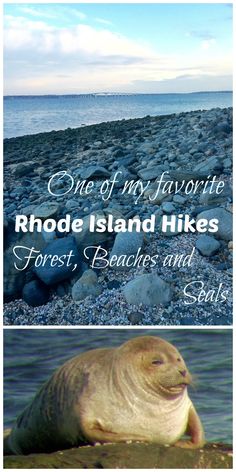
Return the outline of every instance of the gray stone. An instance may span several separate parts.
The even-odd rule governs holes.
[[[53,285],[64,280],[66,280],[72,277],[80,270],[81,262],[81,257],[78,250],[75,240],[72,236],[62,238],[58,239],[48,244],[42,252],[42,256],[50,255],[55,257],[62,258],[63,266],[58,261],[53,267],[51,264],[51,258],[48,259],[44,265],[40,265],[34,268],[34,270],[40,280],[41,280],[47,285]],[[69,262],[68,260],[68,256],[70,252],[72,256]]]
[[[100,233],[95,231],[93,232],[90,231],[90,218],[92,214],[95,215],[95,221],[101,218],[106,218],[109,214],[113,215],[114,219],[123,218],[122,214],[114,208],[109,207],[103,210],[99,210],[88,215],[83,218],[83,227],[81,232],[72,232],[77,244],[81,251],[90,246],[96,246],[105,244],[109,237],[110,237],[110,233],[105,231]]]
[[[95,221],[100,218],[104,218],[105,216],[102,210],[97,212],[94,212],[89,215],[85,216],[85,218],[83,218],[83,224],[82,231],[80,232],[75,232],[71,231],[76,241],[78,247],[82,250],[89,246],[93,246],[102,245],[107,239],[109,235],[107,232],[99,233],[95,231],[96,232],[91,232],[90,229],[90,218],[91,214],[95,214]]]
[[[83,179],[90,179],[104,177],[110,177],[110,173],[103,167],[99,166],[95,166],[91,165],[93,166],[88,166],[87,168],[81,169],[80,173],[80,177]]]
[[[172,230],[169,225],[167,226],[166,231],[163,231],[163,215],[160,220],[159,228],[159,232],[163,235],[169,237],[181,234],[182,231],[178,231],[178,225],[179,219],[177,216],[174,223],[173,224],[174,229]],[[171,219],[172,215],[168,215],[167,220],[167,222],[171,222]]]
[[[66,209],[71,210],[75,209],[79,207],[79,201],[74,199],[70,199],[68,200],[67,200],[65,205]]]
[[[206,172],[190,170],[179,170],[173,171],[172,169],[169,173],[169,177],[167,174],[166,179],[167,180],[171,180],[181,182],[181,181],[185,181],[186,183],[192,180],[194,181],[199,180],[207,180],[209,174]]]
[[[197,239],[196,243],[196,247],[203,256],[210,256],[214,255],[218,251],[220,247],[220,243],[213,237],[206,235],[202,235]]]
[[[221,188],[221,193],[218,194],[214,191],[213,193],[207,192],[200,195],[199,203],[203,205],[208,205],[219,204],[232,199],[232,189],[230,185],[226,184],[225,184],[223,188],[222,190]]]
[[[41,233],[46,244],[48,244],[54,240],[56,239],[56,232],[54,231],[48,232],[43,229],[42,229]]]
[[[101,294],[102,290],[98,283],[96,273],[92,270],[90,269],[85,271],[80,279],[73,285],[72,290],[72,297],[74,301],[79,301],[84,299],[89,296],[95,297]]]
[[[35,307],[43,305],[47,303],[49,299],[49,293],[47,287],[44,285],[38,280],[33,280],[25,284],[22,293],[22,297],[25,302],[29,305]]]
[[[116,177],[117,182],[116,180],[114,187],[118,189],[123,187],[126,181],[136,180],[136,175],[132,174],[128,169],[123,166],[120,166],[117,170],[113,172],[110,178],[112,181],[115,176],[116,172],[120,172]]]
[[[173,198],[173,202],[179,205],[184,205],[186,201],[186,198],[180,195],[174,195]]]
[[[14,170],[14,176],[18,178],[18,177],[22,177],[27,175],[31,173],[37,166],[37,163],[31,162],[24,162],[26,163],[21,163],[16,166]]]
[[[214,233],[214,236],[218,238],[218,239],[222,239],[226,241],[231,241],[232,239],[233,234],[232,223],[232,213],[231,213],[220,207],[209,210],[204,211],[197,215],[197,221],[202,218],[205,219],[209,220],[214,219],[218,219],[219,223],[218,224],[218,231]]]
[[[26,253],[24,248],[17,248],[16,251],[17,255],[20,259],[16,258],[13,251],[16,246],[20,246],[28,248],[34,247],[36,250],[41,251],[46,245],[41,233],[36,232],[30,233],[17,233],[11,230],[11,226],[8,227],[5,237],[5,242],[7,246],[4,252],[4,299],[7,301],[13,300],[20,297],[25,281],[25,276],[26,270],[30,268],[34,262],[33,258],[29,261],[29,265],[23,270],[25,263],[25,257]],[[17,268],[13,265],[17,263]]]
[[[163,170],[163,166],[157,165],[152,167],[140,170],[138,173],[139,177],[143,180],[151,180],[156,178],[162,174]]]
[[[164,202],[162,205],[163,212],[167,214],[173,214],[175,212],[176,208],[174,204],[170,202]]]
[[[220,171],[218,170],[222,168],[222,165],[217,157],[212,157],[208,159],[205,159],[197,164],[194,168],[194,172],[202,171],[203,172],[210,172]]]
[[[110,256],[110,261],[113,256],[117,256],[118,257],[124,255],[128,256],[131,255],[136,254],[139,248],[142,248],[144,240],[144,236],[141,232],[139,233],[134,231],[132,232],[127,232],[123,233],[121,232],[117,234],[114,243]],[[127,269],[127,266],[117,266],[112,265],[113,269],[123,269],[123,270]]]
[[[165,305],[169,303],[173,296],[173,290],[170,284],[166,282],[154,273],[150,273],[139,276],[127,283],[124,289],[124,295],[127,302],[131,304],[136,305],[142,304],[148,306],[153,306],[161,304]]]

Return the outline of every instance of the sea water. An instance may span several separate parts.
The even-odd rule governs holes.
[[[56,130],[63,130],[69,127],[74,128],[92,124],[117,120],[133,118],[140,118],[149,115],[153,116],[184,112],[188,112],[194,110],[205,110],[219,107],[223,108],[232,106],[232,92],[199,92],[201,93],[163,94],[135,94],[125,95],[113,94],[64,95],[30,96],[10,96],[4,97],[4,137],[7,138]]]

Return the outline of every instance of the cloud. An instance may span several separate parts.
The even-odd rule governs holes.
[[[95,21],[102,24],[110,26],[114,24],[110,21],[105,19],[99,18],[95,18]]]
[[[197,74],[193,75],[185,74],[174,79],[170,79],[159,81],[141,81],[137,80],[132,83],[130,89],[126,89],[127,92],[131,91],[135,88],[138,93],[170,93],[174,91],[176,93],[193,92],[208,91],[206,90],[217,91],[222,91],[224,90],[231,91],[233,86],[232,79],[232,75],[219,75],[213,83],[212,76],[207,74]]]
[[[213,81],[218,75],[231,74],[231,56],[214,48],[214,37],[201,37],[202,49],[191,55],[181,51],[166,55],[161,55],[148,44],[143,44],[117,32],[111,31],[105,26],[93,26],[79,22],[73,25],[60,27],[53,25],[37,16],[31,19],[21,16],[6,15],[5,20],[4,47],[5,57],[4,64],[5,94],[69,93],[83,93],[101,91],[122,91],[133,89],[137,84],[137,80],[146,84],[154,82],[173,81],[187,73],[192,77],[211,76]],[[211,55],[207,52],[211,46]]]
[[[203,50],[207,50],[216,44],[216,41],[213,37],[212,39],[208,39],[201,42],[201,47]]]
[[[56,17],[56,15],[48,12],[46,11],[38,10],[37,8],[25,6],[24,6],[21,7],[20,5],[19,10],[23,15],[31,15],[29,16],[51,19],[55,19]]]
[[[211,40],[215,39],[215,36],[209,31],[198,31],[194,30],[187,33],[186,36],[195,38],[205,40]]]
[[[71,17],[74,17],[82,21],[86,19],[87,15],[84,13],[80,11],[75,8],[69,8],[66,6],[62,5],[61,4],[59,9],[54,3],[54,7],[50,7],[50,4],[46,4],[46,8],[42,8],[38,9],[37,7],[31,6],[19,6],[19,10],[21,14],[38,18],[47,19],[61,19],[65,18],[65,13]]]

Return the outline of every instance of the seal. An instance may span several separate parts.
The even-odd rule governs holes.
[[[176,445],[182,447],[198,448],[204,444],[204,432],[199,418],[187,392],[187,387],[191,382],[191,376],[180,353],[173,345],[158,337],[146,336],[131,339],[117,348],[97,349],[86,352],[71,359],[55,372],[49,380],[39,391],[29,405],[18,418],[16,424],[5,440],[5,453],[10,454],[27,454],[35,452],[49,452],[87,444],[135,441],[152,442],[161,445]],[[190,436],[190,440],[180,440],[181,436],[186,433]]]

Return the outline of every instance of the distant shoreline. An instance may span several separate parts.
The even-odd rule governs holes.
[[[128,96],[151,95],[185,95],[202,94],[231,93],[232,95],[233,91],[231,90],[219,90],[215,91],[206,91],[184,92],[167,92],[163,93],[159,92],[151,93],[146,92],[136,93],[129,92],[125,93],[115,92],[90,92],[84,93],[52,94],[37,94],[27,95],[23,94],[19,95],[4,95],[3,99],[12,98],[41,98],[46,97],[44,98],[57,97],[80,97],[91,96],[106,97],[113,96],[111,97],[118,96]]]

